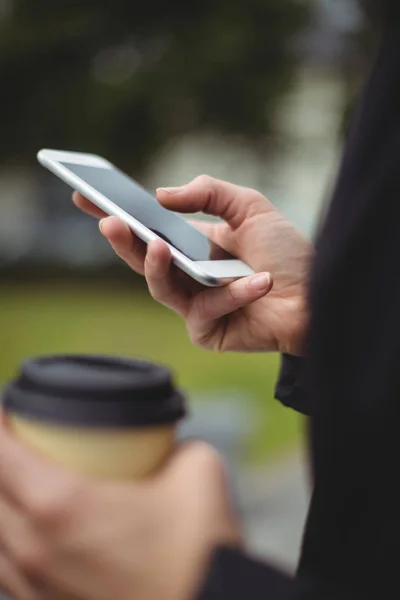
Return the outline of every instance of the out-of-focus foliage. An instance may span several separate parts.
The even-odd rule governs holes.
[[[364,18],[362,27],[353,34],[349,48],[351,49],[350,55],[347,60],[343,65],[342,71],[343,81],[346,92],[345,102],[343,113],[342,126],[340,132],[343,135],[347,135],[354,116],[354,111],[358,105],[360,93],[368,77],[374,62],[374,58],[378,51],[382,36],[383,30],[386,0],[360,0],[359,4]]]
[[[217,399],[219,390],[238,391],[248,396],[247,410],[255,410],[258,418],[257,433],[249,442],[254,456],[260,458],[280,452],[297,443],[302,429],[298,414],[283,407],[273,397],[279,359],[278,355],[228,353],[219,355],[197,348],[190,343],[183,321],[171,311],[151,300],[147,293],[141,293],[138,289],[106,280],[99,284],[68,281],[50,282],[23,282],[11,285],[0,280],[1,313],[0,318],[2,339],[8,346],[0,361],[0,386],[14,376],[18,365],[28,356],[52,354],[79,353],[111,354],[143,357],[169,366],[174,372],[180,385],[185,391],[206,393]]]
[[[31,161],[39,146],[96,151],[105,154],[120,165],[138,171],[148,162],[149,157],[170,139],[180,134],[208,128],[226,135],[232,135],[255,144],[270,131],[275,107],[290,81],[295,59],[290,50],[293,36],[304,23],[309,13],[309,2],[305,0],[206,0],[190,2],[183,0],[136,2],[132,0],[14,0],[0,21],[0,162]]]

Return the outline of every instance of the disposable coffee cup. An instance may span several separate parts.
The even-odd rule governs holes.
[[[183,395],[175,386],[170,371],[160,366],[142,361],[104,356],[89,356],[72,355],[44,357],[27,361],[23,364],[17,377],[6,386],[3,398],[3,406],[10,428],[15,435],[38,451],[65,466],[87,475],[106,479],[129,480],[145,477],[156,471],[168,457],[175,444],[176,425],[185,416],[185,403]]]

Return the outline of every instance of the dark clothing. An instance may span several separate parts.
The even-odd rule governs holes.
[[[398,481],[400,470],[400,2],[396,0],[390,4],[387,26],[377,61],[351,130],[334,197],[318,242],[310,292],[311,326],[306,361],[285,356],[276,395],[286,404],[311,415],[311,440],[314,476],[314,487],[298,572],[293,580],[272,568],[231,550],[222,549],[216,552],[202,596],[202,600],[285,600],[343,600],[400,598],[400,485]]]

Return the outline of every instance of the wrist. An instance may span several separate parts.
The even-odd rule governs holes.
[[[220,531],[217,535],[207,539],[198,544],[197,552],[194,552],[192,559],[186,571],[186,576],[181,580],[180,593],[174,596],[174,600],[195,600],[203,587],[204,583],[207,579],[212,559],[217,549],[221,547],[237,550],[243,548],[243,542],[240,535],[235,527],[231,526]]]
[[[309,314],[308,305],[305,299],[301,299],[297,304],[291,318],[291,325],[289,334],[280,341],[278,345],[278,349],[281,354],[286,354],[305,358],[307,354],[307,343],[309,328]]]
[[[236,547],[241,546],[241,530],[237,515],[231,503],[230,492],[223,463],[215,450],[203,443],[192,443],[183,446],[171,463],[168,474],[167,494],[163,500],[163,549],[168,561],[163,560],[163,567],[159,574],[162,581],[163,600],[194,600],[207,574],[211,558],[215,548],[221,545]],[[160,541],[154,551],[159,554]]]

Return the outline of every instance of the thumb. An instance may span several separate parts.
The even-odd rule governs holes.
[[[160,203],[167,209],[185,213],[201,212],[220,217],[226,221],[233,229],[237,229],[245,219],[257,214],[268,212],[273,208],[272,204],[259,192],[207,176],[203,175],[198,177],[188,184],[177,188],[158,188],[157,197]]]
[[[175,478],[184,480],[193,483],[193,475],[198,480],[204,484],[204,478],[216,478],[225,483],[225,468],[222,456],[211,446],[205,442],[198,440],[182,441],[172,456],[162,473],[161,476],[170,481],[174,480]]]
[[[186,504],[183,498],[187,493],[197,506],[196,513],[198,519],[201,514],[207,514],[212,519],[213,531],[208,532],[214,538],[213,543],[241,546],[242,538],[232,495],[232,489],[223,458],[213,447],[202,441],[192,441],[181,444],[171,461],[164,474],[166,485],[171,485],[173,489],[179,491],[182,507]]]
[[[198,499],[201,503],[204,509],[211,506],[213,509],[220,508],[223,514],[231,506],[231,488],[225,462],[222,456],[214,447],[203,441],[185,441],[179,446],[161,476],[163,481],[167,488],[178,490],[182,498],[187,494]],[[234,520],[234,515],[228,510],[230,519]]]

